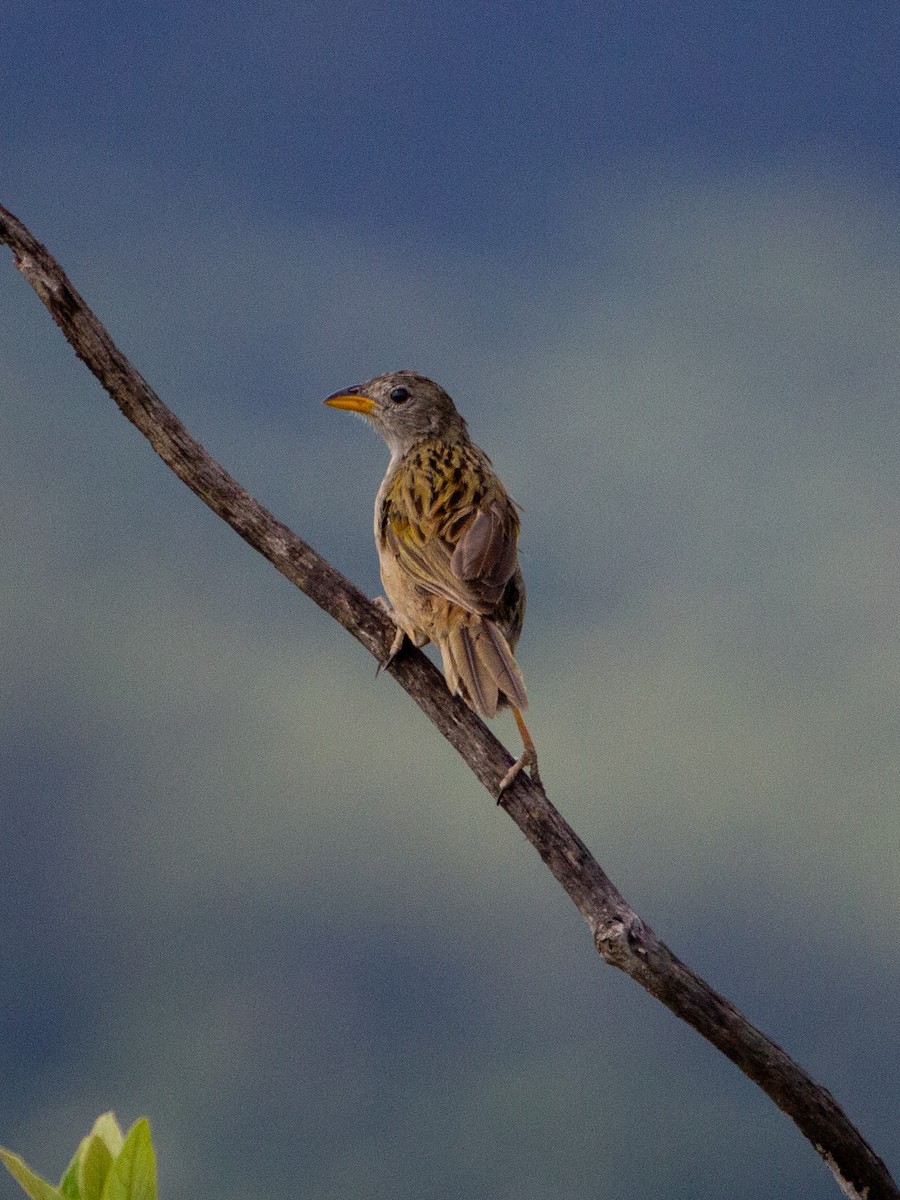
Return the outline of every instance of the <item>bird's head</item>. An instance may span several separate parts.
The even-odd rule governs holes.
[[[323,403],[334,408],[359,413],[369,421],[385,439],[393,455],[401,455],[418,443],[432,437],[452,441],[467,437],[467,427],[449,395],[434,381],[410,371],[398,371],[379,376],[365,383],[344,389],[328,397]]]

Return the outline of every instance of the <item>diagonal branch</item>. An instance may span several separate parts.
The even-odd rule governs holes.
[[[521,774],[503,797],[503,805],[573,901],[591,931],[597,951],[610,964],[620,968],[717,1047],[791,1117],[831,1169],[845,1195],[866,1200],[900,1200],[900,1193],[883,1163],[829,1094],[777,1045],[678,959],[634,912],[581,841],[537,785]],[[121,353],[50,254],[13,215],[0,206],[0,241],[10,246],[19,269],[32,286],[76,352],[126,416],[145,435],[159,456],[202,500],[278,570],[334,618],[382,662],[386,658],[395,628],[386,616],[336,570],[260,504],[205,451]],[[409,647],[388,669],[465,760],[481,783],[493,794],[513,759],[479,718],[460,700],[450,695],[439,672],[422,653]]]

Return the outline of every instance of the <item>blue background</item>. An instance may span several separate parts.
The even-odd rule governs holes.
[[[320,406],[330,391],[389,369],[412,366],[446,385],[524,511],[522,546],[530,609],[520,652],[547,789],[630,900],[668,943],[830,1088],[896,1174],[900,1168],[900,887],[900,568],[898,84],[900,12],[895,4],[157,4],[22,5],[5,20],[0,52],[2,200],[47,243],[124,350],[204,444],[256,495],[372,595],[379,590],[370,511],[387,452],[368,429]],[[698,1198],[838,1195],[825,1167],[789,1121],[700,1038],[594,955],[586,929],[526,843],[394,683],[177,483],[78,363],[7,256],[0,287],[0,459],[2,570],[0,781],[0,1140],[53,1178],[100,1110],[152,1119],[164,1195],[227,1200],[293,1197]]]

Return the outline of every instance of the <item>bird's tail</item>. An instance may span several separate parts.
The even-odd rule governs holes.
[[[460,695],[481,717],[489,718],[495,715],[499,706],[506,701],[521,711],[527,707],[527,697],[523,677],[505,636],[492,620],[466,613],[463,619],[451,623],[448,633],[438,641],[448,687],[451,692]]]

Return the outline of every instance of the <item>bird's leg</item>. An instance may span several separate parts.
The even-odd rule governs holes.
[[[406,634],[405,630],[397,623],[394,610],[389,601],[384,596],[378,596],[372,602],[387,615],[396,626],[395,634],[387,657],[384,661],[379,663],[376,669],[376,679],[381,671],[388,668],[396,658],[402,649]]]
[[[376,669],[376,678],[381,671],[389,668],[400,652],[406,639],[406,635],[403,629],[397,626],[395,634],[387,657],[385,661],[379,663]]]
[[[422,648],[430,641],[428,635],[411,624],[402,624],[397,611],[385,597],[379,596],[374,599],[373,603],[390,618],[396,627],[396,631],[386,660],[378,665],[376,672],[376,678],[380,671],[389,667],[399,654],[407,637],[416,648]]]
[[[509,769],[500,782],[497,799],[499,804],[505,791],[519,774],[524,767],[528,767],[531,779],[542,788],[538,767],[536,748],[520,711],[516,706],[510,705],[515,720],[523,743],[523,753]]]

